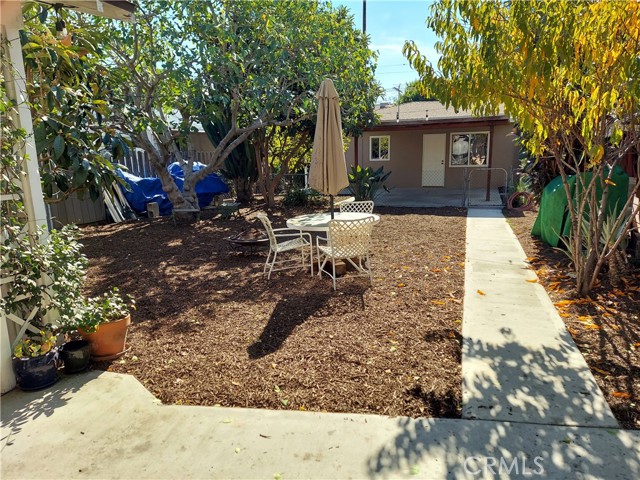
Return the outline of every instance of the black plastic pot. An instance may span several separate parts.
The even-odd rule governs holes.
[[[22,357],[13,357],[12,364],[18,387],[24,390],[36,390],[44,388],[54,384],[58,379],[57,371],[58,365],[58,353],[57,348],[41,356],[32,358]]]
[[[66,343],[60,348],[60,354],[64,363],[64,369],[65,373],[76,373],[85,370],[89,365],[91,354],[91,350],[89,342],[86,340],[74,340]]]

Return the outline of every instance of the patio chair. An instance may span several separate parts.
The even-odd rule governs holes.
[[[339,204],[340,212],[348,212],[369,213],[373,212],[374,205],[374,201],[354,201],[352,202],[344,202]]]
[[[310,234],[287,228],[273,229],[267,214],[261,213],[257,215],[262,223],[267,233],[270,244],[269,252],[264,266],[263,273],[269,268],[267,278],[270,279],[272,271],[278,271],[302,267],[303,268],[310,267],[312,277],[313,275],[313,246]],[[277,261],[278,255],[287,252],[294,251],[300,249],[300,257],[286,259]],[[289,239],[280,242],[277,240],[288,238]]]
[[[370,242],[372,230],[375,222],[373,216],[358,220],[333,220],[329,222],[328,234],[326,238],[318,236],[316,240],[319,274],[317,275],[322,276],[324,268],[330,260],[332,272],[324,272],[332,278],[334,291],[336,288],[336,261],[342,260],[353,266],[357,272],[355,276],[368,276],[371,282],[372,277],[370,265]]]

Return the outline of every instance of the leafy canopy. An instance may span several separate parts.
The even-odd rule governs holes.
[[[421,55],[415,43],[407,41],[403,50],[411,64],[421,75],[425,88],[442,101],[460,108],[469,108],[478,114],[496,114],[501,104],[529,135],[526,147],[535,154],[543,154],[545,141],[563,131],[573,135],[588,153],[592,163],[603,159],[605,134],[615,145],[621,140],[625,122],[635,113],[640,95],[640,4],[636,2],[606,2],[545,0],[534,2],[519,0],[509,2],[470,0],[440,0],[432,6],[427,24],[441,39],[435,46],[441,56],[436,67]],[[618,120],[605,129],[606,117]]]

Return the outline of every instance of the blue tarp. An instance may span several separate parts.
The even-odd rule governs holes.
[[[161,215],[170,215],[173,207],[162,187],[160,179],[156,178],[141,178],[119,169],[118,173],[129,185],[129,191],[121,187],[127,200],[135,212],[141,214],[146,212],[148,202],[158,202]],[[198,183],[195,188],[199,204],[202,207],[210,204],[214,196],[229,192],[227,185],[216,172],[208,175]],[[182,192],[184,180],[184,173],[179,163],[175,162],[166,167],[178,187]],[[206,165],[199,163],[194,163],[193,168],[194,172],[201,170]]]

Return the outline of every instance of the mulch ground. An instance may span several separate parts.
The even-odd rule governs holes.
[[[530,262],[566,324],[567,328],[586,360],[596,380],[622,428],[640,429],[640,268],[631,264],[629,273],[623,280],[624,286],[613,288],[605,280],[585,299],[576,298],[572,279],[568,274],[572,271],[566,254],[534,238],[530,234],[537,212],[507,213],[508,220],[529,258]]]
[[[301,271],[277,272],[267,282],[261,273],[266,255],[237,252],[224,238],[254,226],[255,213],[243,209],[244,219],[204,218],[198,223],[182,223],[175,228],[167,218],[83,227],[84,253],[91,259],[86,294],[97,295],[115,285],[138,300],[129,335],[130,350],[123,358],[100,366],[112,371],[132,374],[165,403],[437,417],[460,417],[461,408],[461,332],[466,222],[464,209],[376,209],[382,218],[373,233],[373,284],[363,277],[341,280],[335,293],[329,277],[318,278]],[[287,218],[310,210],[280,208],[270,213],[275,227],[282,227]]]

